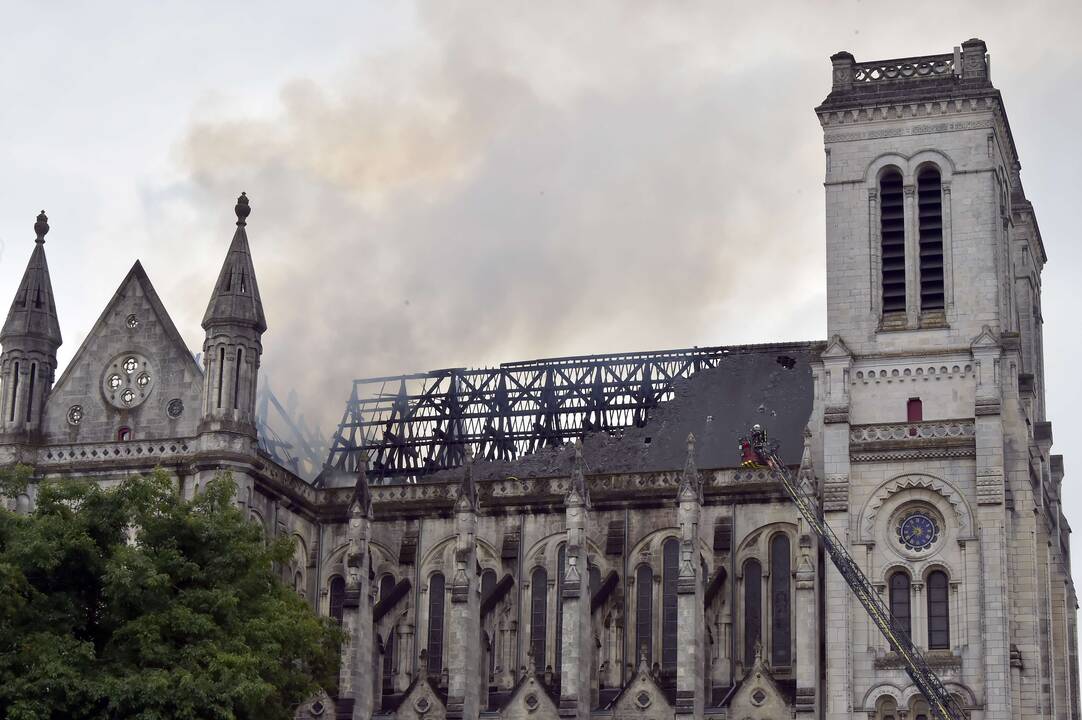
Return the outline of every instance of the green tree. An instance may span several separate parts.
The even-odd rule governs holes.
[[[233,504],[235,485],[227,474],[214,479],[195,500],[182,500],[163,471],[149,477],[126,479],[107,489],[95,482],[67,481],[41,484],[34,512],[24,517],[0,508],[0,717],[14,720],[136,718],[148,720],[199,719],[289,719],[298,704],[322,687],[330,689],[334,682],[342,633],[335,624],[314,614],[307,604],[278,580],[272,565],[292,557],[292,542],[285,538],[266,543],[261,527],[246,520]],[[15,496],[26,483],[27,471],[0,472],[0,495]]]

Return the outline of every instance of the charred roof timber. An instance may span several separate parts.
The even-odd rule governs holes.
[[[726,367],[705,397],[715,397],[718,406],[688,405],[717,428],[725,423],[734,406],[748,400],[752,409],[763,408],[761,398],[743,398],[750,378],[769,379],[769,387],[796,383],[802,388],[789,391],[802,396],[811,393],[807,359],[809,343],[782,344],[695,348],[663,351],[555,358],[503,364],[496,368],[472,369],[454,368],[423,373],[356,380],[342,420],[334,436],[321,483],[329,485],[331,477],[357,472],[362,452],[368,452],[371,476],[375,482],[407,482],[464,464],[469,448],[483,460],[510,462],[598,431],[619,438],[632,428],[644,428],[657,406],[675,397],[678,384],[705,370]],[[804,371],[783,382],[774,379],[773,374],[790,375],[799,363]],[[802,428],[808,414],[802,410],[797,421]],[[698,435],[704,428],[688,427]]]

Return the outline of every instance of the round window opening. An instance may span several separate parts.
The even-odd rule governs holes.
[[[167,413],[172,418],[177,418],[183,413],[184,407],[183,403],[178,397],[170,400],[167,406]]]
[[[101,389],[108,403],[117,409],[129,410],[143,403],[153,390],[156,380],[156,366],[145,356],[140,353],[129,351],[112,359],[104,369],[101,378]]]
[[[80,424],[83,416],[83,408],[79,405],[73,405],[69,410],[67,416],[68,423],[74,426]]]
[[[128,315],[126,319],[126,324],[128,328],[133,329],[137,328],[140,323],[138,318],[134,313]]]
[[[917,510],[904,515],[898,524],[896,531],[900,543],[909,550],[920,552],[929,549],[939,537],[940,529],[936,519],[928,512],[921,510]]]

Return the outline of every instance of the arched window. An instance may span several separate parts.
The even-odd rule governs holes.
[[[223,379],[224,375],[225,349],[224,347],[220,348],[219,357],[217,392],[217,409],[222,407]]]
[[[897,714],[897,702],[891,697],[887,696],[880,699],[876,705],[877,709],[876,720],[896,720]]]
[[[675,677],[678,653],[677,642],[678,609],[677,588],[679,565],[679,541],[675,538],[668,538],[662,546],[663,567],[662,590],[662,671],[667,677],[670,673]]]
[[[950,645],[948,597],[948,580],[945,573],[937,570],[929,574],[927,578],[928,628],[928,649],[948,649]]]
[[[437,676],[442,672],[443,663],[445,596],[445,580],[442,573],[437,572],[431,576],[429,584],[428,633],[427,650],[429,676]]]
[[[901,173],[893,167],[882,174],[879,185],[880,202],[882,289],[882,309],[884,313],[901,312],[906,311],[906,292],[905,243],[903,185]]]
[[[340,576],[335,576],[330,580],[329,593],[329,615],[340,624],[342,622],[345,593],[345,580]]]
[[[635,616],[635,665],[644,653],[648,664],[652,664],[652,629],[653,617],[652,613],[653,585],[653,573],[650,567],[642,564],[636,571],[635,588],[636,605]]]
[[[117,442],[126,442],[130,441],[131,437],[131,432],[130,428],[125,426],[118,429],[117,436]]]
[[[910,578],[905,572],[897,571],[890,576],[889,585],[889,601],[891,615],[900,628],[904,630],[907,635],[911,635],[911,621]]]
[[[384,655],[382,669],[382,680],[385,693],[393,692],[396,626],[392,624],[387,631],[387,637],[384,644]],[[380,579],[379,590],[379,600],[381,601],[388,597],[395,585],[395,578],[389,574],[384,576]]]
[[[496,571],[491,569],[485,569],[481,576],[481,597],[484,598],[489,595],[496,585]]]
[[[540,673],[544,672],[546,660],[545,652],[546,648],[547,594],[548,579],[546,570],[542,567],[537,567],[531,575],[531,608],[530,647],[533,658],[535,672]]]
[[[487,569],[481,574],[481,598],[484,599],[488,597],[495,588],[497,583],[495,570]],[[494,672],[495,664],[495,658],[490,637],[482,630],[482,647],[486,649],[488,653],[488,671],[490,674]]]
[[[775,666],[789,666],[791,662],[791,599],[790,590],[791,564],[790,541],[786,534],[777,534],[771,539],[770,554],[771,608],[771,663]]]
[[[28,402],[26,412],[26,421],[30,422],[32,418],[32,413],[34,402],[34,393],[37,367],[36,363],[32,363],[30,367],[28,393]]]
[[[233,404],[233,409],[238,409],[239,405],[240,380],[243,354],[243,350],[238,347],[236,355],[236,363],[234,371]]]
[[[762,633],[762,610],[761,606],[762,582],[762,569],[759,561],[753,559],[746,562],[744,568],[744,658],[746,666],[750,666],[755,662],[756,648],[760,641]]]
[[[919,242],[920,298],[920,311],[939,310],[944,309],[944,268],[942,198],[941,179],[939,170],[933,166],[926,166],[918,173],[917,184],[917,191]]]
[[[16,410],[17,396],[20,379],[20,364],[17,360],[13,365],[11,397],[9,421],[14,423]]]
[[[555,674],[560,675],[562,661],[562,617],[563,591],[565,583],[566,563],[566,545],[560,545],[557,555],[557,575],[555,633]]]

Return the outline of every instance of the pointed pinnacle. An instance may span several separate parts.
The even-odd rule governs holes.
[[[42,210],[37,217],[34,227],[36,238],[35,242],[39,244],[44,244],[44,236],[48,233],[50,228],[47,217],[44,210]]]
[[[248,199],[245,192],[242,192],[235,206],[235,212],[238,219],[236,224],[242,227],[246,225],[246,218],[250,215],[251,211]]]

